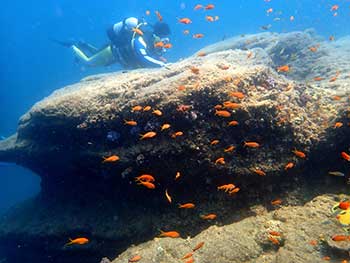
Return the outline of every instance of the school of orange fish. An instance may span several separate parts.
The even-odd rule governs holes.
[[[245,94],[239,91],[230,92],[229,96],[235,101],[226,101],[219,105],[214,106],[215,116],[222,118],[231,118],[232,110],[238,110],[241,106],[241,101],[245,99]],[[143,174],[135,177],[135,183],[140,186],[152,190],[156,188],[155,180],[155,176],[148,174]],[[156,137],[159,132],[163,132],[173,127],[168,123],[164,123],[159,127],[160,131],[150,131],[140,135],[140,140],[149,140]],[[217,190],[228,194],[233,195],[240,191],[239,187],[232,183],[217,186]],[[203,247],[204,242],[200,242],[189,252],[181,258],[186,263],[191,263],[195,262],[194,255],[196,251]],[[276,231],[268,231],[267,238],[274,245],[279,246],[281,241],[282,234]],[[161,231],[159,237],[177,238],[180,237],[180,233],[174,230],[170,231]],[[244,141],[242,146],[256,150],[262,147],[261,142],[249,141]],[[89,239],[82,237],[71,240],[65,245],[83,245],[89,242]],[[152,110],[152,106],[149,105],[145,106],[137,105],[132,107],[131,112],[147,112]],[[117,163],[121,158],[117,155],[111,155],[103,158],[102,163]],[[202,10],[207,11],[216,8],[213,4],[204,5],[198,4],[194,7],[194,11]],[[344,235],[334,235],[331,239],[337,242],[344,241],[350,241],[350,236]],[[190,202],[177,205],[179,209],[196,209],[196,204]],[[199,215],[201,219],[211,221],[217,218],[215,212],[203,215]],[[276,71],[282,73],[288,73],[291,69],[290,65],[282,65],[276,68]],[[307,158],[306,154],[302,151],[295,149],[290,151],[296,156],[301,159]],[[172,43],[165,44],[161,41],[154,44],[154,48],[172,48]],[[184,135],[184,131],[175,131],[170,134],[171,139],[175,139]],[[345,210],[350,208],[350,201],[343,201],[339,203],[339,208]],[[204,15],[207,22],[214,22],[219,20],[219,16]],[[225,157],[221,156],[212,162],[216,165],[225,165]],[[169,204],[173,203],[173,198],[166,187],[164,195]],[[178,22],[187,25],[192,23],[191,19],[187,17],[178,18]],[[261,169],[257,168],[250,171],[260,176],[266,176],[266,172]],[[350,154],[344,151],[340,153],[340,157],[350,163]],[[191,106],[187,105],[179,105],[177,110],[182,112],[189,110]],[[134,120],[124,120],[124,124],[130,126],[136,126],[139,124]],[[139,255],[135,255],[129,259],[129,262],[138,262],[143,258]],[[235,120],[230,120],[226,125],[232,127],[239,126],[239,121]],[[291,169],[295,166],[295,162],[287,162],[284,167],[285,171]],[[236,146],[230,145],[222,150],[225,153],[233,152]],[[282,199],[271,200],[271,205],[276,206],[282,205]],[[330,10],[334,16],[337,16],[338,5],[332,5]],[[152,114],[159,117],[163,115],[162,111],[158,109],[153,109]],[[310,52],[317,52],[320,45],[319,44],[309,47]],[[195,33],[191,36],[196,39],[203,38],[205,34],[199,33]],[[189,68],[193,74],[199,74],[201,69],[194,67]],[[328,82],[335,82],[340,74],[339,70]],[[342,172],[334,171],[328,175],[337,176],[344,176]],[[177,171],[174,178],[175,181],[180,180],[182,173]],[[164,20],[159,11],[154,11],[159,21]],[[218,145],[220,141],[214,138],[210,143],[211,146]],[[228,65],[219,65],[220,70],[226,70],[231,67]],[[336,122],[333,128],[341,128],[344,124],[340,122]],[[143,32],[137,28],[132,29],[136,34],[143,35]],[[178,88],[179,91],[186,91],[186,86],[181,84]],[[319,81],[325,80],[322,76],[317,76],[312,80]],[[274,12],[273,8],[268,8],[265,12],[269,15]],[[308,244],[315,246],[319,243],[315,240],[311,240]],[[182,33],[187,35],[191,32],[186,28]],[[230,77],[225,79],[226,82],[235,81]],[[334,96],[333,100],[340,100],[341,96]],[[196,54],[201,57],[207,55],[201,52]],[[249,52],[247,56],[248,59],[252,57],[253,53]],[[295,21],[295,16],[290,16],[290,21]],[[325,256],[323,260],[331,260],[331,257]],[[334,41],[334,36],[329,36],[330,41]],[[147,9],[146,16],[152,13]],[[272,0],[263,0],[268,3]],[[342,263],[347,263],[347,260],[343,260]],[[350,123],[347,124],[350,128]]]

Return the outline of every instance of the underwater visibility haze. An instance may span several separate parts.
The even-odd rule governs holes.
[[[141,262],[193,263],[350,262],[350,0],[221,0],[209,2],[177,0],[122,1],[42,0],[34,1],[2,0],[0,12],[0,36],[2,40],[0,52],[1,80],[0,113],[0,263],[38,262],[43,263],[106,263]]]

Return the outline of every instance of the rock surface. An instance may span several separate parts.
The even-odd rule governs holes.
[[[347,178],[324,178],[328,171],[339,171],[349,175],[349,163],[340,158],[340,151],[350,152],[349,101],[350,39],[346,38],[331,42],[324,41],[310,31],[281,34],[266,33],[229,39],[203,49],[205,56],[194,56],[161,69],[148,69],[93,76],[84,79],[78,83],[59,90],[36,104],[22,117],[16,134],[0,143],[0,161],[16,162],[35,171],[42,178],[42,191],[39,197],[15,209],[0,222],[0,246],[7,246],[7,258],[26,256],[40,260],[50,257],[52,262],[61,262],[56,258],[65,257],[64,262],[76,262],[84,253],[86,262],[96,262],[104,256],[112,258],[132,244],[142,244],[134,248],[145,250],[143,256],[152,262],[172,262],[185,252],[188,242],[181,240],[158,239],[147,242],[159,233],[159,229],[176,229],[196,238],[189,243],[205,240],[207,250],[202,251],[224,259],[210,262],[279,262],[278,257],[293,258],[299,263],[297,257],[307,252],[305,243],[297,244],[308,229],[294,237],[291,228],[299,226],[278,223],[286,238],[281,249],[266,242],[264,223],[275,220],[274,213],[263,211],[256,217],[249,207],[263,204],[268,207],[271,200],[303,185],[302,192],[288,196],[296,207],[283,207],[280,211],[294,211],[298,216],[304,203],[328,191],[339,192],[327,183],[336,181],[344,184]],[[61,247],[73,235],[87,235],[93,242],[79,250]],[[152,191],[136,184],[134,178],[144,173],[155,175],[157,188]],[[205,230],[209,225],[203,224],[198,215],[213,212],[220,214],[219,225]],[[232,196],[217,190],[218,185],[233,183],[241,189]],[[220,109],[231,112],[230,118],[218,116],[214,107],[231,101],[231,108]],[[177,203],[195,202],[196,211],[177,211]],[[328,186],[306,198],[309,179],[319,187]],[[229,233],[243,234],[242,229],[247,229],[246,245],[235,240]],[[116,154],[121,158],[115,163],[102,163],[104,157]],[[153,110],[134,112],[130,109],[136,105],[151,106]],[[141,140],[139,135],[151,131],[158,133],[153,139]],[[291,65],[291,72],[277,72],[276,68],[285,64]],[[261,145],[257,148],[244,147],[244,141],[255,141]],[[169,206],[164,194],[166,188],[173,198],[173,203]],[[137,251],[132,248],[120,256],[124,260]],[[297,157],[292,153],[296,149],[306,153],[306,158]],[[308,213],[295,217],[296,223],[309,218]],[[124,125],[124,120],[136,120],[137,126]],[[165,123],[172,124],[170,129],[161,131],[160,126]],[[295,168],[285,170],[286,163],[294,162]],[[242,92],[245,98],[236,98],[232,92]],[[215,243],[223,244],[223,250],[215,251]],[[255,173],[256,169],[263,170],[267,176],[260,176]],[[331,224],[326,226],[324,233],[335,230]],[[151,113],[155,109],[163,111],[161,117]],[[225,164],[215,163],[220,156],[224,158]],[[238,126],[228,126],[231,120],[237,120]],[[176,131],[181,131],[184,135],[172,138]],[[180,180],[174,181],[176,172],[181,172]],[[335,122],[341,122],[344,127],[334,128]],[[220,140],[218,144],[210,145],[214,139]],[[330,205],[330,199],[326,203],[320,210]],[[318,51],[312,52],[309,48],[315,46]],[[204,255],[200,262],[209,262]],[[235,146],[233,151],[227,150],[229,146]],[[164,249],[158,252],[159,243]],[[22,245],[18,251],[19,239]]]

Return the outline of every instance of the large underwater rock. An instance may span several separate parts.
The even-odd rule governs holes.
[[[196,55],[162,69],[144,69],[88,77],[78,83],[59,90],[36,104],[20,120],[17,133],[0,144],[0,161],[16,162],[35,171],[42,179],[42,191],[39,197],[13,210],[0,222],[0,244],[8,248],[6,258],[21,257],[16,248],[19,240],[25,240],[22,249],[27,247],[29,251],[40,251],[45,242],[44,258],[66,257],[65,262],[71,262],[85,254],[84,262],[93,262],[104,255],[115,256],[131,244],[145,242],[157,235],[159,229],[176,228],[193,237],[207,227],[197,215],[178,212],[177,203],[195,202],[200,213],[215,211],[221,213],[221,225],[238,219],[231,213],[241,207],[271,201],[272,197],[297,186],[300,178],[308,177],[322,183],[328,170],[338,170],[349,174],[349,164],[340,158],[340,151],[349,151],[350,139],[349,115],[350,63],[349,37],[332,42],[324,41],[310,32],[293,32],[284,34],[265,33],[229,39],[203,49],[205,56]],[[80,250],[64,248],[62,244],[73,235],[87,235],[93,240],[90,245]],[[136,184],[133,178],[143,173],[155,175],[156,189],[150,190]],[[217,116],[214,107],[228,101],[233,101],[230,118]],[[216,191],[218,185],[233,183],[241,190],[233,196]],[[115,163],[102,163],[103,157],[117,154],[121,159]],[[153,139],[141,140],[139,135],[152,130],[158,134]],[[285,64],[292,66],[289,73],[278,73],[275,68]],[[152,110],[136,112],[131,110],[134,105],[151,106]],[[261,145],[257,148],[244,147],[244,141],[255,141]],[[173,205],[167,204],[164,194],[166,188],[173,197]],[[299,158],[292,153],[296,149],[306,153],[306,158]],[[124,120],[136,120],[138,125],[132,127],[124,124]],[[165,123],[172,124],[170,129],[161,131],[160,126]],[[231,92],[242,92],[245,98],[235,98]],[[291,161],[296,165],[293,169],[286,170],[285,165]],[[152,114],[153,109],[162,110],[162,117]],[[256,175],[255,169],[262,169],[267,176]],[[225,164],[214,163],[219,157],[224,157]],[[237,120],[238,126],[228,126],[228,121]],[[317,52],[311,52],[308,48],[319,44]],[[171,137],[176,131],[183,131],[183,136]],[[342,122],[344,127],[334,128],[335,122]],[[181,172],[180,180],[174,181],[176,172]],[[223,151],[230,146],[236,147],[233,151]],[[219,139],[219,144],[210,145],[214,139]],[[318,82],[313,77],[323,77]]]

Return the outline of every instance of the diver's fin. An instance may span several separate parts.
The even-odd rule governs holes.
[[[49,40],[55,43],[65,47],[70,47],[74,45],[74,42],[64,41],[56,40],[58,39],[49,38]]]

